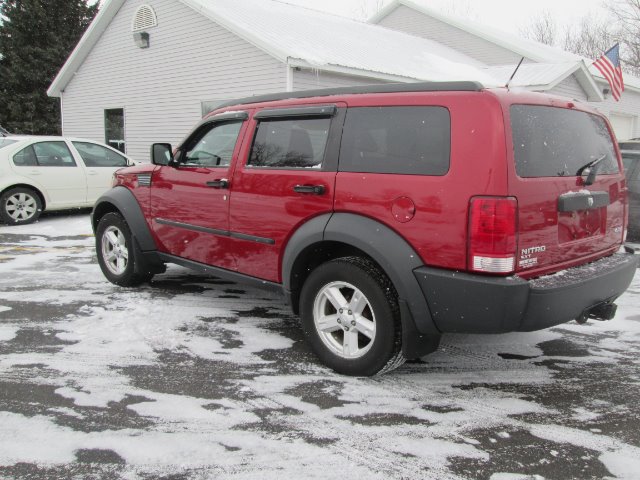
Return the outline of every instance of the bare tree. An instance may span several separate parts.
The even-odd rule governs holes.
[[[603,4],[609,15],[605,18],[587,16],[583,17],[577,26],[562,26],[558,27],[550,13],[545,11],[533,19],[532,23],[520,29],[521,35],[532,40],[561,48],[593,60],[599,57],[616,43],[621,43],[621,61],[623,70],[640,77],[640,0],[613,0],[614,3]]]
[[[616,39],[621,43],[621,54],[623,62],[623,69],[629,71],[635,75],[640,77],[640,0],[614,0],[613,3],[609,2],[604,4],[614,22]]]
[[[557,25],[550,12],[545,10],[540,14],[534,18],[532,23],[519,29],[520,33],[523,37],[549,45],[556,45],[557,35],[558,30]]]
[[[616,35],[611,27],[611,23],[591,16],[584,16],[577,27],[571,28],[566,28],[560,45],[563,49],[591,59],[595,59],[599,57],[608,49],[616,43]]]

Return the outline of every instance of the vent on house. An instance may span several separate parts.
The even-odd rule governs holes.
[[[157,18],[155,12],[151,6],[144,4],[137,9],[133,19],[132,29],[133,33],[157,26]]]

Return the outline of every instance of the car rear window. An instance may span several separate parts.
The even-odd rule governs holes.
[[[17,140],[14,140],[3,138],[0,137],[0,149],[4,148],[4,147],[8,146],[17,142]]]
[[[340,171],[399,174],[432,175],[436,176],[446,174],[449,169],[450,160],[451,124],[449,111],[445,107],[435,106],[420,106],[416,107],[355,107],[348,110],[344,128],[340,154]]]
[[[604,156],[597,166],[597,174],[613,174],[619,171],[614,144],[605,122],[601,117],[588,113],[555,107],[524,105],[511,105],[510,112],[516,170],[519,177],[540,177],[577,176],[585,165]]]

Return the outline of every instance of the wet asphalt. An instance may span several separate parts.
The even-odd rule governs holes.
[[[333,478],[340,470],[367,478],[439,478],[490,479],[511,473],[516,478],[572,479],[634,478],[604,459],[603,454],[635,455],[640,447],[640,335],[627,333],[623,325],[569,324],[542,334],[519,334],[503,337],[446,335],[438,352],[381,377],[358,379],[340,377],[322,366],[306,345],[295,317],[277,295],[173,267],[136,290],[117,287],[103,280],[88,235],[24,234],[0,229],[0,278],[0,325],[16,331],[0,348],[0,413],[21,419],[44,419],[65,434],[76,432],[98,439],[104,433],[128,436],[178,432],[196,423],[178,423],[134,408],[162,397],[197,399],[212,412],[232,407],[231,415],[252,414],[250,419],[232,424],[233,438],[257,439],[293,452],[284,461],[275,447],[266,465],[249,446],[225,441],[227,431],[214,429],[202,434],[202,440],[223,445],[224,462],[212,455],[207,465],[181,456],[177,436],[174,460],[161,464],[134,460],[126,448],[77,447],[67,462],[25,453],[22,458],[6,458],[0,452],[0,478],[49,479],[86,478],[190,479],[195,478]],[[100,312],[132,311],[131,323],[153,324],[154,317],[137,317],[133,305],[165,303],[189,306],[195,297],[207,309],[169,327],[178,339],[172,346],[148,336],[150,353],[124,360],[101,359],[105,375],[117,377],[122,393],[103,405],[80,403],[60,389],[71,388],[91,394],[98,369],[89,371],[86,385],[81,375],[64,370],[67,361],[91,363],[91,353],[81,348],[86,340],[69,337],[69,325]],[[626,297],[625,322],[640,322],[640,307],[633,315],[633,305],[640,306],[640,283],[637,278]],[[248,338],[267,334],[283,340],[287,347],[248,349]],[[199,354],[179,339],[212,341],[218,347],[217,355]],[[443,452],[432,453],[431,441],[437,441]],[[86,212],[67,214],[74,220]],[[56,438],[43,431],[42,439]],[[43,224],[60,216],[42,218]],[[51,300],[58,294],[64,301]]]

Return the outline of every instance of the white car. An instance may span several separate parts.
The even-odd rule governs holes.
[[[0,222],[15,225],[35,222],[42,211],[93,206],[98,197],[111,187],[113,173],[120,168],[138,163],[111,147],[89,140],[62,137],[26,136],[10,136],[0,138]]]

